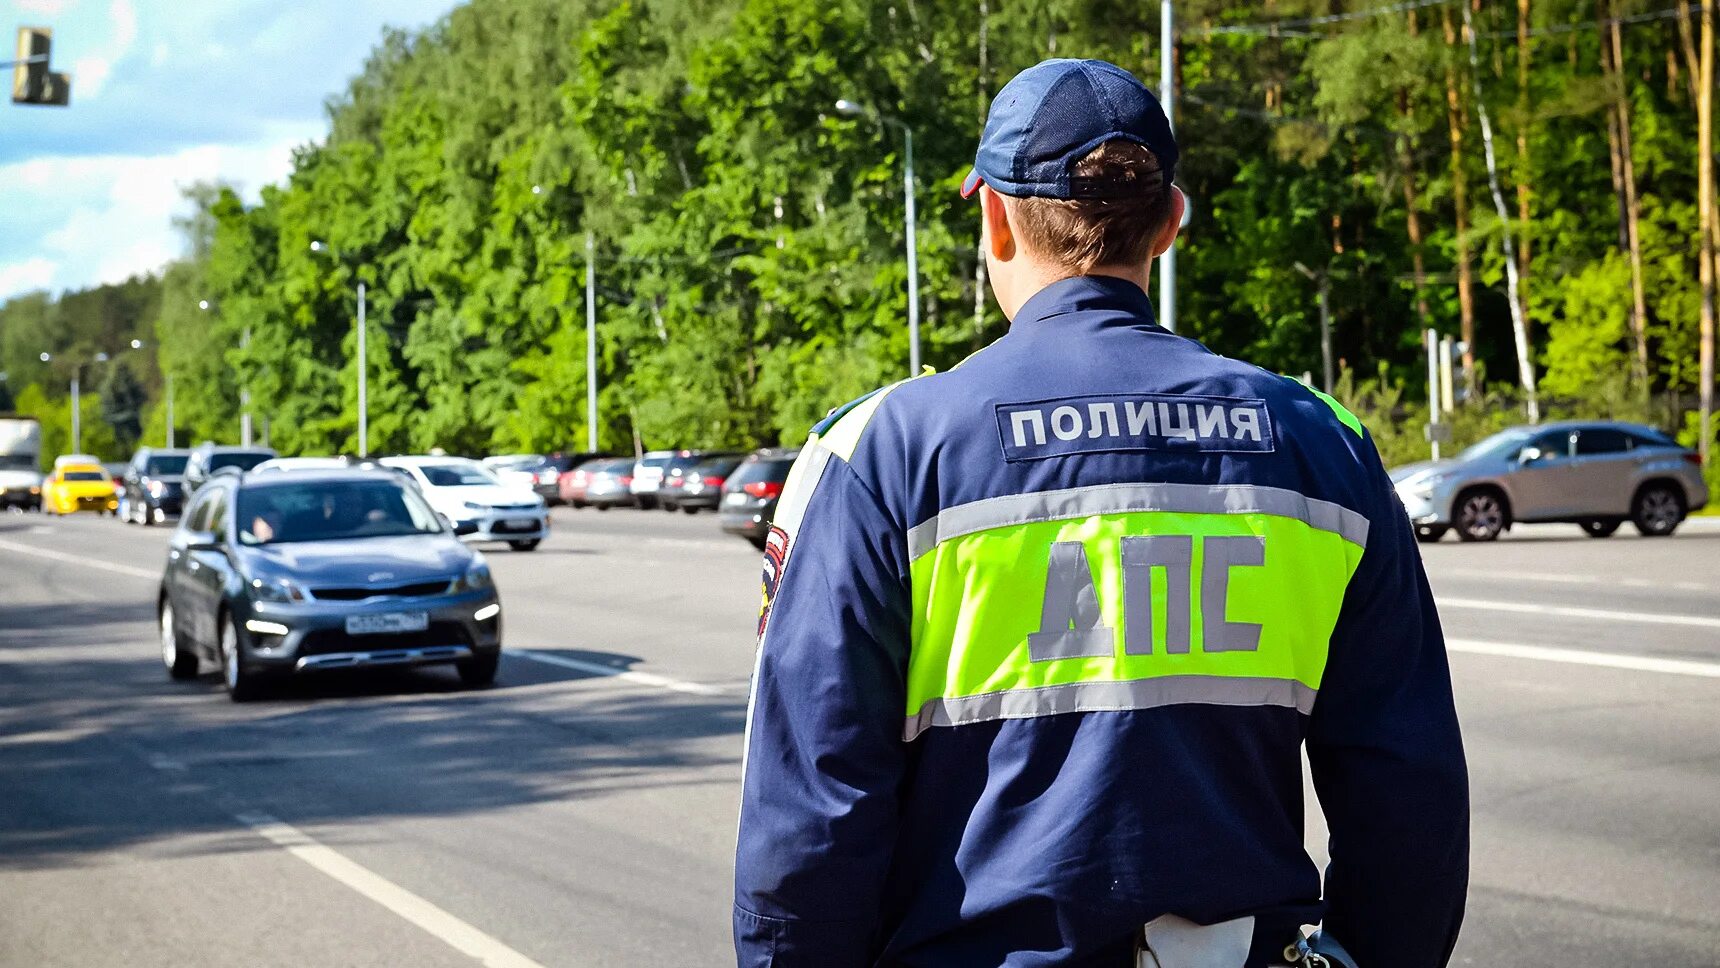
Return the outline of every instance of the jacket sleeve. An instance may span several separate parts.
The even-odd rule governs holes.
[[[813,442],[806,448],[789,480],[766,551],[765,602],[748,718],[732,929],[741,968],[842,968],[872,964],[884,883],[896,841],[898,791],[906,758],[903,730],[910,608],[905,536],[849,464]]]
[[[1330,830],[1324,929],[1351,951],[1360,965],[1436,968],[1447,964],[1461,924],[1467,888],[1469,840],[1468,781],[1442,632],[1411,526],[1370,441],[1366,441],[1370,530],[1367,545],[1340,612],[1307,740],[1313,781]]]

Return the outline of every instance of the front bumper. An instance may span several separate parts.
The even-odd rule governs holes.
[[[453,595],[390,598],[361,602],[315,601],[296,603],[252,602],[238,629],[246,661],[260,669],[283,673],[329,669],[444,663],[496,652],[501,646],[501,605],[493,588]],[[426,612],[427,628],[417,632],[348,633],[348,617]]]
[[[550,527],[547,509],[540,508],[530,511],[501,511],[490,513],[478,513],[474,517],[454,519],[455,534],[462,540],[470,542],[489,541],[516,541],[541,540],[548,537]]]
[[[1441,492],[1436,489],[1431,491],[1419,488],[1399,487],[1396,492],[1411,522],[1418,526],[1449,526],[1450,522],[1449,501],[1443,500]]]

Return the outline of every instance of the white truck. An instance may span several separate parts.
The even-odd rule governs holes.
[[[42,477],[40,472],[41,430],[38,420],[16,414],[0,413],[0,510],[40,510]]]

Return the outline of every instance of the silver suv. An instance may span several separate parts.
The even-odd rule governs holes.
[[[1452,528],[1463,541],[1491,541],[1515,522],[1573,522],[1594,538],[1610,536],[1628,519],[1643,536],[1670,536],[1689,512],[1703,507],[1709,498],[1697,455],[1651,427],[1617,422],[1565,422],[1513,428],[1494,434],[1448,460],[1407,465],[1393,470],[1390,476],[1421,541],[1436,541]]]

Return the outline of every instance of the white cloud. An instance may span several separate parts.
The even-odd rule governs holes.
[[[132,275],[154,271],[182,253],[183,241],[172,222],[186,208],[180,190],[197,181],[219,179],[236,184],[251,201],[263,185],[282,181],[290,171],[293,149],[321,135],[320,123],[280,126],[264,139],[244,145],[201,145],[158,156],[100,156],[39,158],[0,168],[0,184],[24,185],[32,196],[58,200],[52,223],[43,226],[29,259],[0,266],[0,300],[40,287],[67,288],[119,281]]]
[[[53,280],[56,268],[53,262],[45,258],[35,257],[14,264],[0,265],[0,293],[11,295],[49,288]]]
[[[72,75],[79,100],[90,99],[99,96],[100,91],[112,70],[112,61],[105,57],[93,56],[76,59],[73,63]]]
[[[74,5],[76,0],[16,0],[16,4],[20,12],[38,14],[49,17],[58,16]]]

